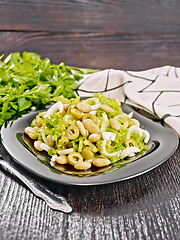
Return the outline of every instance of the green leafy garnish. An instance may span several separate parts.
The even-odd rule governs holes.
[[[98,71],[96,70],[86,69],[67,66],[62,62],[59,65],[51,64],[49,58],[42,59],[40,55],[36,53],[30,52],[25,52],[21,55],[17,52],[9,54],[3,61],[3,54],[0,58],[0,126],[8,120],[14,119],[29,111],[34,107],[37,110],[44,108],[47,105],[51,103],[54,99],[60,95],[62,95],[67,98],[71,98],[75,97],[75,91],[78,86],[78,81],[84,77],[82,75]]]

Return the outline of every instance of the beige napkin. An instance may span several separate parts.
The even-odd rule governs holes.
[[[167,123],[170,127],[174,129],[180,138],[180,69],[172,66],[163,66],[165,67],[151,69],[146,71],[135,72],[131,71],[124,71],[111,69],[107,69],[99,72],[87,75],[81,80],[80,85],[76,93],[81,96],[88,97],[92,96],[95,92],[102,92],[105,96],[109,95],[111,98],[115,98],[123,102],[131,105],[137,108],[142,109],[150,113],[159,119],[163,122]]]

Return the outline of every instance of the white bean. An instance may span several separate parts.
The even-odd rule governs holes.
[[[47,138],[48,145],[51,147],[53,147],[54,143],[53,139],[52,141],[52,136],[50,135],[48,135]]]
[[[40,146],[42,143],[42,141],[35,141],[34,144],[35,149],[39,151],[43,151],[43,150]]]
[[[37,121],[37,126],[40,128],[42,125],[42,118],[38,118]]]
[[[49,152],[47,151],[51,148],[49,146],[44,143],[41,143],[40,145],[40,149],[41,148],[46,151]]]
[[[69,148],[67,149],[59,150],[58,153],[60,155],[68,154],[72,152],[74,152],[74,148]]]
[[[101,104],[100,107],[100,109],[106,112],[114,112],[114,108],[113,110],[110,106]]]
[[[91,163],[86,161],[87,162],[83,161],[85,162],[81,162],[74,165],[74,168],[78,170],[86,170],[90,168],[91,167]]]
[[[84,101],[84,102],[79,103],[77,106],[78,110],[79,110],[86,113],[91,111],[90,104]]]
[[[86,128],[89,133],[99,133],[99,127],[90,119],[85,119],[83,122],[84,127]]]
[[[94,133],[92,134],[88,137],[88,140],[91,142],[96,142],[101,139],[101,135],[99,134]]]
[[[78,120],[77,122],[77,126],[80,132],[83,136],[86,136],[86,132],[87,133],[85,128],[82,122]]]
[[[68,156],[66,155],[60,155],[62,156],[58,156],[56,159],[56,162],[60,164],[67,164],[68,162]]]
[[[31,139],[35,140],[38,139],[38,135],[37,137],[36,132],[38,128],[36,127],[32,128],[34,127],[27,127],[25,128],[25,132]]]
[[[121,126],[121,125],[118,120],[117,120],[114,118],[110,118],[109,121],[111,127],[115,130],[119,130]]]
[[[103,167],[107,166],[111,163],[109,159],[107,158],[97,158],[93,160],[93,165],[95,165],[97,167]]]

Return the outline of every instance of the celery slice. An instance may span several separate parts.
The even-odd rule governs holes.
[[[102,118],[102,124],[100,130],[100,132],[105,132],[105,131],[109,124],[109,122],[107,114],[104,112],[103,111],[102,116],[103,120]]]
[[[82,152],[83,144],[84,140],[82,138],[79,142],[78,152],[81,153]]]
[[[92,143],[88,140],[84,140],[84,144],[89,146],[92,150],[92,151],[96,153],[97,151],[98,153],[98,148]]]
[[[119,157],[121,152],[121,150],[117,151],[118,152],[113,152],[111,153],[107,152],[106,148],[106,144],[108,140],[103,140],[101,145],[99,145],[99,150],[102,156],[103,155],[107,157]]]

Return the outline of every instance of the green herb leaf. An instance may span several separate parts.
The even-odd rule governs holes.
[[[26,100],[23,96],[22,98],[19,98],[18,101],[19,111],[22,111],[31,107],[31,101]]]

